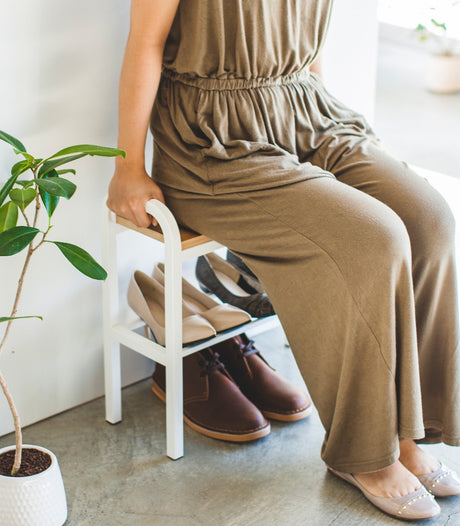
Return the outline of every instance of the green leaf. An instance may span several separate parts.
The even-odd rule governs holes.
[[[18,208],[19,207],[23,212],[27,206],[34,200],[36,196],[36,192],[34,188],[20,189],[16,188],[11,190],[9,194],[11,201],[17,204]]]
[[[23,187],[23,188],[27,188],[33,185],[34,184],[34,180],[17,180],[15,184],[17,184]]]
[[[51,178],[36,179],[34,180],[39,187],[52,196],[61,197],[65,197],[66,199],[70,199],[74,193],[77,187],[74,183],[65,179],[57,177],[49,177]]]
[[[33,318],[37,318],[41,320],[43,320],[43,317],[38,315],[33,315],[35,316],[28,316],[10,317],[0,317],[0,323],[5,322],[12,320],[23,319]]]
[[[82,153],[86,155],[106,156],[111,157],[120,155],[124,157],[127,155],[123,150],[119,149],[100,146],[88,144],[82,144],[65,148],[59,151],[49,158],[50,159],[76,153]]]
[[[10,201],[0,207],[0,233],[6,230],[16,226],[18,217],[18,208],[16,204]]]
[[[57,170],[57,174],[60,175],[66,174],[67,173],[71,173],[75,175],[76,174],[76,170],[72,169],[64,169],[62,170]]]
[[[51,195],[47,192],[41,188],[39,190],[42,201],[47,211],[49,219],[51,218],[59,202],[59,197]],[[44,180],[48,179],[52,177],[57,177],[58,171],[54,170],[48,174],[44,176]]]
[[[85,275],[93,279],[100,280],[105,280],[107,276],[106,271],[93,259],[91,255],[81,248],[75,245],[69,243],[54,241],[46,241],[56,245],[72,265]]]
[[[27,151],[25,147],[19,140],[8,134],[7,133],[0,130],[0,139],[14,147],[17,150],[21,153]]]
[[[0,256],[9,256],[18,253],[30,244],[39,231],[37,228],[22,226],[16,226],[0,233]]]
[[[36,159],[30,154],[24,151],[20,151],[15,149],[15,153],[24,156],[25,158],[33,163],[34,162],[38,163],[42,161],[44,159]]]
[[[32,163],[36,162],[37,163],[41,162],[43,159],[36,159],[30,154],[24,151],[19,150],[15,148],[13,148],[14,153],[15,153],[18,155],[22,155],[27,160],[31,161]]]
[[[16,181],[19,175],[20,174],[15,174],[10,177],[4,185],[0,191],[0,206],[2,205]]]
[[[431,23],[436,27],[443,30],[443,31],[447,31],[446,23],[441,23],[436,21],[435,19],[431,18]]]
[[[52,160],[47,160],[43,163],[38,172],[39,179],[59,166],[73,161],[88,155],[84,153],[79,154]]]
[[[20,161],[13,165],[11,172],[12,175],[16,175],[18,176],[26,171],[33,166],[33,162],[32,162],[28,160],[22,160],[24,161]]]

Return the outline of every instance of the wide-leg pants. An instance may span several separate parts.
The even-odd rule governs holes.
[[[365,150],[342,154],[333,160],[333,178],[323,177],[270,188],[215,195],[198,194],[163,186],[166,202],[180,223],[220,242],[242,258],[260,279],[275,308],[326,432],[321,456],[329,466],[347,472],[362,472],[380,469],[393,463],[399,457],[398,438],[403,437],[460,446],[459,363],[459,323],[454,248],[454,218],[444,199],[429,183],[377,146],[370,145]]]

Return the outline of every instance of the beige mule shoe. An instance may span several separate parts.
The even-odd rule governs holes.
[[[427,474],[419,475],[418,478],[428,491],[437,497],[451,497],[460,495],[460,479],[456,473],[445,466],[444,464],[440,463],[440,467],[436,471]]]
[[[132,276],[128,289],[128,304],[151,329],[155,338],[160,345],[165,345],[165,317],[164,294],[164,286],[160,283],[146,274],[140,271],[135,271]],[[182,305],[183,323],[183,343],[185,344],[208,338],[213,336],[217,333],[214,328],[208,321],[189,309],[186,305]]]
[[[218,332],[239,326],[251,320],[251,316],[245,311],[237,307],[224,303],[219,303],[208,295],[200,291],[182,277],[182,288],[183,304],[189,309],[207,320],[214,328]],[[155,265],[153,274],[153,278],[164,286],[164,264],[160,262]]]
[[[367,491],[351,473],[346,473],[340,472],[328,466],[328,470],[337,477],[346,481],[359,489],[368,500],[376,507],[385,513],[395,518],[405,520],[422,520],[435,517],[440,514],[440,508],[434,499],[433,495],[427,491],[423,485],[415,491],[403,496],[397,497],[379,497],[374,495]]]

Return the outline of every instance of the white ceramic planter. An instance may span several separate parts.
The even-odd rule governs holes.
[[[67,505],[63,481],[56,456],[50,451],[42,447],[33,445],[24,445],[25,448],[34,448],[49,454],[52,460],[50,467],[44,471],[35,475],[23,477],[9,477],[0,475],[0,526],[62,526],[67,518]],[[15,445],[0,449],[0,455],[15,448]]]
[[[460,91],[460,55],[455,55],[449,56],[432,54],[427,57],[425,83],[427,88],[431,91],[437,93],[455,93]]]

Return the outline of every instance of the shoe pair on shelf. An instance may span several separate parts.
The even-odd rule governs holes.
[[[206,292],[214,293],[220,300],[245,310],[253,317],[265,317],[275,314],[274,309],[261,284],[257,278],[245,264],[242,259],[227,250],[227,261],[213,253],[198,257],[196,265],[196,277],[202,289]]]
[[[183,278],[182,281],[183,299],[182,304],[183,326],[183,344],[189,343],[205,339],[214,336],[218,332],[233,328],[248,322],[251,318],[249,314],[243,310],[232,305],[219,303],[209,296],[196,288]],[[161,262],[155,266],[152,278],[141,271],[134,271],[128,289],[128,304],[150,328],[157,342],[161,345],[165,345],[165,310],[164,287],[164,266]]]
[[[184,421],[191,427],[202,434],[217,439],[235,442],[253,441],[270,433],[270,424],[267,419],[283,421],[296,421],[306,417],[312,412],[312,405],[307,393],[295,386],[270,367],[255,347],[254,342],[243,334],[183,358]],[[152,391],[165,402],[165,367],[157,363],[153,377]]]

